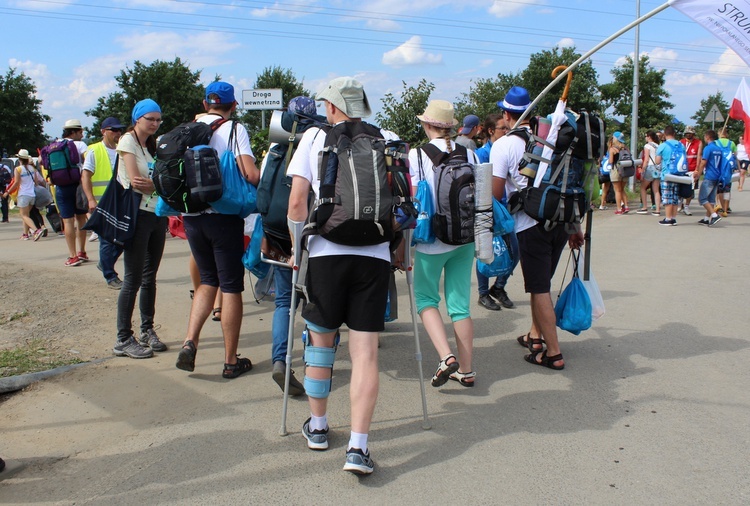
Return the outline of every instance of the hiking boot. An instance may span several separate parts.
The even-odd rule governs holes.
[[[277,361],[273,363],[272,378],[279,386],[284,391],[286,369],[284,361]],[[305,394],[304,386],[297,380],[292,369],[290,377],[289,395],[294,396],[300,396]]]
[[[366,454],[361,449],[355,448],[350,448],[346,453],[346,461],[343,470],[361,475],[370,474],[374,471],[374,463],[370,456],[369,450]]]
[[[489,294],[493,297],[505,308],[510,309],[515,307],[514,303],[510,300],[504,288],[492,286],[489,291]]]
[[[138,343],[132,335],[125,341],[117,341],[117,342],[113,349],[113,353],[117,356],[125,356],[136,359],[149,358],[153,356],[153,352],[151,349],[145,348]]]
[[[491,298],[489,294],[480,295],[478,302],[480,305],[489,310],[496,311],[501,310],[501,307]]]
[[[83,262],[88,262],[89,260],[89,258],[86,252],[82,252],[82,251],[77,253],[77,257]]]
[[[153,328],[151,328],[141,332],[139,341],[140,341],[141,346],[150,348],[153,352],[162,352],[167,351],[168,347],[162,342],[160,340]]]
[[[119,278],[120,277],[116,277],[111,279],[106,282],[108,287],[111,289],[116,290],[121,290],[123,283]]]
[[[712,217],[709,222],[708,225],[710,227],[714,225],[719,222],[722,218],[722,216],[715,216],[717,217]]]
[[[328,449],[328,435],[329,429],[310,431],[309,425],[312,418],[308,418],[304,423],[302,429],[302,434],[307,441],[308,448],[315,450],[324,450]]]
[[[68,267],[77,266],[81,264],[82,262],[83,261],[76,256],[74,257],[68,257],[65,263],[65,266]]]
[[[235,378],[245,373],[250,371],[253,367],[250,359],[246,358],[240,358],[239,354],[235,356],[237,356],[237,362],[234,364],[229,364],[225,363],[223,368],[222,377],[226,379],[230,379]]]

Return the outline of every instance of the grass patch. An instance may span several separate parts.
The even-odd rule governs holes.
[[[34,339],[27,342],[23,345],[14,349],[6,350],[0,350],[0,377],[6,377],[47,370],[66,365],[74,364],[84,362],[78,358],[65,356],[54,350],[47,349],[44,339]]]
[[[4,318],[0,321],[0,325],[2,325],[22,318],[29,315],[28,311],[25,310],[14,314],[13,314],[6,318]]]

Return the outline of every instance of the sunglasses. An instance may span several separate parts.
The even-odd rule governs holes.
[[[105,130],[117,133],[120,133],[124,130],[120,128],[107,128]]]

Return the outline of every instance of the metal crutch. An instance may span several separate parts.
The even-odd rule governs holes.
[[[406,277],[408,287],[415,342],[415,357],[417,362],[423,413],[423,420],[422,427],[425,431],[431,429],[431,425],[429,421],[428,416],[422,364],[422,356],[418,328],[416,304],[413,289],[413,272],[411,258],[411,240],[412,230],[408,229],[403,232],[403,238],[405,247]]]

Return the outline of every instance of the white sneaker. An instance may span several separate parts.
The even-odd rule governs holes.
[[[98,235],[97,233],[92,231],[88,239],[88,242],[94,242],[98,241]]]
[[[690,210],[688,206],[684,206],[683,211],[684,214],[688,216],[692,216],[692,212]]]

